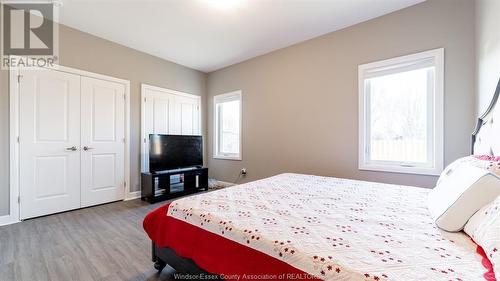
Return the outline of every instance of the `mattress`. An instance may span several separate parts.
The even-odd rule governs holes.
[[[282,271],[295,274],[303,274],[325,280],[494,280],[486,268],[491,266],[478,251],[477,245],[464,233],[449,233],[439,230],[435,225],[427,209],[426,204],[428,190],[420,188],[298,174],[283,174],[273,177],[220,190],[176,200],[163,210],[162,216],[166,218],[163,228],[154,227],[155,223],[150,217],[146,218],[144,226],[151,238],[164,247],[171,247],[183,256],[191,258],[202,267],[213,273],[224,274],[241,273],[247,263],[248,272],[270,274]],[[260,279],[307,279],[302,275],[277,275],[272,278],[268,276]],[[231,270],[229,263],[239,266],[239,270]],[[185,249],[189,244],[198,245],[190,250]],[[261,265],[265,270],[255,271],[255,267]],[[223,255],[233,255],[224,261]],[[246,254],[237,256],[238,250]]]

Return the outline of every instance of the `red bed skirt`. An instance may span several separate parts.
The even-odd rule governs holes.
[[[265,254],[200,228],[166,215],[169,205],[167,204],[149,213],[144,219],[143,226],[149,237],[158,247],[168,247],[174,250],[178,256],[191,259],[201,268],[210,273],[222,275],[227,280],[303,280],[312,279],[313,277],[295,268],[290,265]],[[478,246],[477,251],[483,258],[483,264],[487,271],[484,275],[486,281],[496,281],[492,265],[482,248]]]
[[[169,205],[165,205],[149,213],[144,220],[143,227],[151,239],[158,247],[168,247],[174,250],[178,256],[191,259],[201,268],[208,272],[221,275],[227,280],[274,280],[311,279],[312,277],[305,273],[283,262],[265,254],[225,238],[166,215]]]
[[[477,253],[482,256],[482,263],[483,265],[488,271],[484,274],[485,280],[490,281],[496,281],[496,279],[492,263],[491,262],[488,258],[483,248],[478,245],[477,248]]]

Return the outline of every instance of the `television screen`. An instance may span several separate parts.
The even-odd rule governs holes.
[[[159,172],[159,171],[203,165],[202,146],[202,136],[172,135],[166,135],[152,134],[149,136],[150,142],[150,154],[149,158],[150,168],[150,172]]]

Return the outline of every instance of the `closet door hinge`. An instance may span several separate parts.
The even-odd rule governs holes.
[[[19,74],[18,76],[17,74],[17,78],[19,84],[20,83],[23,76]]]
[[[21,198],[22,197],[18,196],[17,200],[20,205],[21,199]]]

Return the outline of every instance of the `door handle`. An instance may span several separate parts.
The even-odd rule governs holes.
[[[95,148],[84,146],[83,149],[84,151],[88,151],[93,149]]]
[[[65,149],[68,151],[77,151],[77,148],[75,146],[73,146]]]

